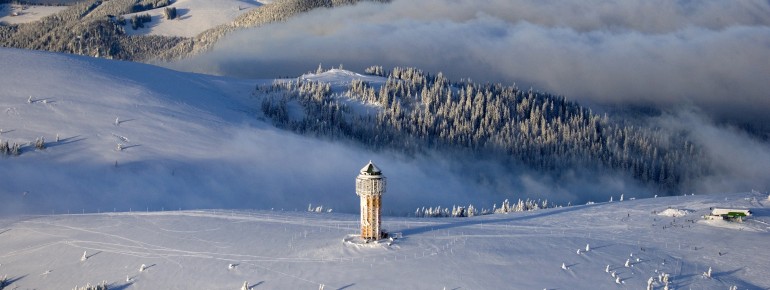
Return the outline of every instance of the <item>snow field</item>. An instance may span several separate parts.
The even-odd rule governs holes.
[[[176,19],[165,19],[164,11],[165,7],[124,15],[125,19],[129,19],[135,14],[149,14],[152,18],[151,22],[144,24],[144,28],[133,30],[129,22],[124,28],[127,34],[142,35],[155,35],[189,37],[193,37],[210,28],[233,21],[239,15],[268,2],[262,1],[248,0],[244,1],[238,0],[213,1],[205,0],[176,0],[168,7],[176,7],[178,15]]]
[[[19,221],[3,220],[0,238],[0,273],[18,278],[12,286],[51,288],[55,283],[84,285],[104,280],[119,289],[236,289],[246,281],[256,289],[316,289],[323,283],[327,289],[361,289],[391,287],[406,289],[566,289],[643,289],[650,277],[655,277],[654,289],[663,289],[657,275],[670,274],[670,287],[676,289],[726,289],[734,285],[742,289],[762,289],[768,287],[770,269],[763,263],[770,255],[759,251],[768,238],[767,207],[742,200],[751,194],[731,194],[716,196],[670,197],[464,218],[410,218],[384,217],[384,228],[404,236],[389,246],[359,247],[344,244],[341,239],[358,231],[358,215],[270,211],[231,211],[223,210],[146,212],[41,216]],[[653,214],[670,206],[694,209],[698,214],[723,201],[725,196],[735,205],[758,208],[757,220],[744,223],[756,231],[712,227],[698,220],[694,222]],[[685,226],[662,229],[659,224],[673,224]],[[713,268],[712,278],[702,277],[709,267]],[[90,255],[85,261],[81,261],[84,250]],[[622,283],[616,284],[612,271]],[[138,271],[143,263],[148,269]]]
[[[0,24],[5,25],[27,23],[37,21],[46,16],[54,14],[68,8],[67,6],[56,6],[34,5],[6,4],[0,4]]]

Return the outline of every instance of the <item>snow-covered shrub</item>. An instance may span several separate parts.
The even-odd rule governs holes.
[[[171,20],[176,18],[177,16],[177,11],[176,7],[166,7],[164,11],[164,16],[165,14],[166,19]]]
[[[334,210],[330,208],[326,208],[325,210],[324,206],[317,206],[313,207],[312,204],[308,204],[308,208],[307,210],[308,212],[321,213],[325,212],[330,213]]]
[[[44,137],[40,137],[36,139],[35,144],[35,148],[39,150],[41,150],[45,149],[45,141]]]
[[[144,27],[144,23],[151,22],[152,18],[149,14],[145,14],[141,15],[135,14],[131,19],[131,21],[132,29],[136,30],[136,29]]]
[[[14,144],[10,146],[9,150],[9,154],[15,156],[19,156],[21,153],[21,146],[17,143],[12,143]]]
[[[95,285],[92,286],[90,283],[85,286],[81,287],[76,286],[73,290],[108,290],[108,287],[105,280],[101,284]]]
[[[385,74],[384,70],[382,66],[371,66],[367,68],[364,71],[366,74],[378,76],[385,76]]]
[[[654,279],[655,278],[651,277],[647,280],[647,288],[645,289],[650,290],[654,289],[653,288],[653,285]]]

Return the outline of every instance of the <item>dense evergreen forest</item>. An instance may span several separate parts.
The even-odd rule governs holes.
[[[414,68],[397,68],[385,73],[381,67],[372,67],[366,72],[388,77],[383,85],[374,85],[358,79],[343,91],[333,90],[329,84],[298,79],[257,87],[257,94],[266,96],[262,104],[262,111],[278,126],[298,132],[338,140],[353,140],[370,148],[393,149],[409,153],[418,153],[425,150],[436,150],[463,154],[476,158],[488,158],[496,160],[512,169],[524,166],[557,176],[571,170],[588,170],[621,172],[643,183],[654,186],[665,192],[673,193],[683,189],[695,177],[705,174],[701,150],[687,139],[685,132],[670,132],[659,128],[636,125],[596,114],[587,108],[560,96],[498,84],[481,84],[470,81],[452,82],[441,74],[431,75]],[[362,110],[351,105],[350,99],[370,105],[372,109]]]
[[[35,22],[15,25],[0,25],[0,46],[87,55],[107,58],[136,61],[167,60],[177,59],[202,52],[212,47],[214,43],[229,32],[242,28],[258,26],[263,24],[285,20],[290,17],[316,8],[355,4],[362,0],[280,0],[251,10],[237,17],[235,21],[212,28],[193,38],[146,35],[127,35],[124,26],[126,22],[122,15],[167,7],[174,2],[170,0],[88,0],[79,2],[63,11]],[[141,27],[143,23],[151,20],[148,15],[142,22],[131,18],[131,23],[134,28]],[[387,0],[371,0],[382,2]]]

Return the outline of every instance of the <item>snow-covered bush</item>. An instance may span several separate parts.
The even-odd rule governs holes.
[[[165,14],[166,19],[171,20],[176,18],[177,16],[177,11],[176,7],[166,7],[164,11],[164,16]]]
[[[506,198],[499,209],[495,203],[491,209],[483,208],[480,210],[470,203],[467,207],[454,205],[450,208],[442,208],[441,206],[431,207],[425,207],[417,208],[415,212],[415,217],[470,217],[479,215],[498,214],[536,210],[556,206],[549,203],[548,200],[532,200],[528,199],[524,200],[519,199],[517,203],[513,205]]]
[[[81,287],[76,286],[73,290],[108,290],[108,287],[105,280],[101,284],[95,285],[92,286],[90,283],[85,286]]]
[[[310,212],[321,213],[325,212],[330,213],[334,210],[331,208],[326,208],[323,206],[317,206],[313,207],[312,204],[308,204],[308,208],[307,211]]]
[[[45,149],[45,141],[44,137],[40,137],[36,139],[35,144],[35,148],[39,150],[41,150]]]

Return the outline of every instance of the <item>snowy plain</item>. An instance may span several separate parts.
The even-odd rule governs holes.
[[[385,217],[383,226],[392,233],[400,233],[402,238],[369,246],[345,244],[341,239],[357,232],[358,216],[351,214],[272,211],[201,210],[28,216],[0,219],[0,274],[7,275],[12,282],[8,289],[60,289],[104,281],[113,289],[240,289],[245,280],[253,289],[322,289],[386,289],[644,289],[649,278],[654,277],[653,289],[664,289],[658,277],[669,274],[669,289],[768,289],[770,282],[769,254],[765,249],[770,236],[770,201],[764,193],[743,193],[642,199],[465,218],[425,218]],[[700,218],[712,205],[751,208],[756,214],[745,222],[728,227],[713,226],[724,221],[705,221]],[[669,217],[656,214],[671,208],[693,211],[685,217]],[[711,267],[711,279],[703,276]]]

